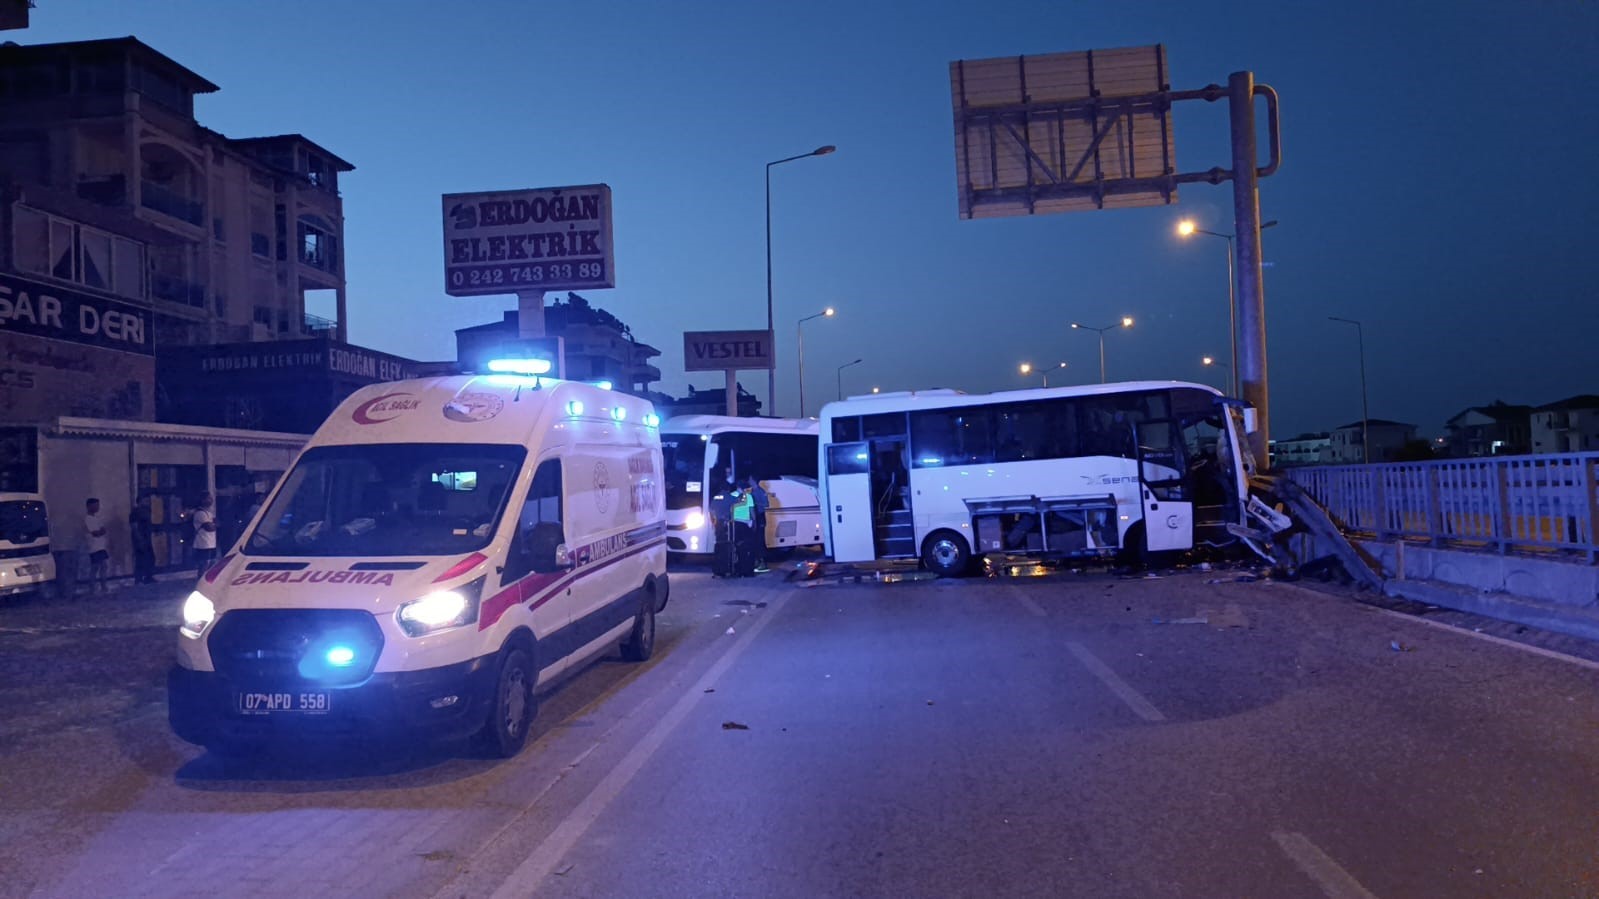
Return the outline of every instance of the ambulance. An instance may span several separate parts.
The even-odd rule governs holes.
[[[231,550],[203,575],[183,605],[176,664],[169,676],[169,720],[178,736],[228,755],[272,740],[376,735],[445,740],[475,736],[489,752],[509,758],[524,746],[537,707],[536,691],[575,666],[616,646],[629,661],[645,661],[653,653],[656,615],[669,599],[659,422],[649,402],[597,386],[545,377],[515,361],[489,366],[500,373],[381,383],[360,390],[343,403],[317,431]]]

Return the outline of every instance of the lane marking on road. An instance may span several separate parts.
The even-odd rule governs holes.
[[[1291,860],[1320,887],[1323,893],[1330,899],[1376,899],[1375,895],[1366,889],[1351,875],[1305,836],[1294,832],[1272,832],[1271,837]]]
[[[1034,615],[1038,617],[1047,617],[1047,611],[1033,599],[1019,588],[1011,587],[1010,591],[1014,598],[1029,611]]]
[[[493,899],[531,896],[553,873],[559,863],[612,801],[618,796],[671,734],[706,696],[706,688],[715,684],[775,617],[784,604],[783,598],[773,598],[762,616],[746,630],[742,629],[733,644],[723,654],[595,787],[504,881],[492,894]]]
[[[1167,719],[1153,704],[1129,684],[1123,680],[1102,661],[1083,645],[1076,642],[1068,642],[1068,649],[1079,661],[1137,714],[1145,720],[1154,723],[1162,722]]]
[[[1457,626],[1386,609],[1377,609],[1381,614],[1451,632],[1462,636],[1480,639],[1547,658],[1568,663],[1592,670],[1599,670],[1599,663],[1586,659],[1484,633],[1480,633]]]

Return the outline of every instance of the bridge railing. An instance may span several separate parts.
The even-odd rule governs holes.
[[[1321,504],[1336,523],[1347,530],[1383,538],[1425,539],[1434,545],[1493,549],[1501,553],[1526,551],[1576,553],[1593,565],[1599,552],[1594,530],[1599,515],[1599,453],[1536,455],[1345,466],[1316,466],[1279,469],[1275,473],[1292,479]]]

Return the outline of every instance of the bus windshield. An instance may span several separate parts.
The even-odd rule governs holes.
[[[36,500],[0,501],[0,539],[14,544],[32,543],[47,536],[47,523],[44,503]]]
[[[665,472],[666,508],[672,510],[699,507],[703,496],[705,456],[708,441],[698,434],[661,434],[661,440]]]
[[[267,556],[375,556],[460,554],[483,548],[492,537],[527,451],[523,447],[506,445],[428,444],[380,444],[376,445],[316,447],[304,453],[245,544],[247,554]]]

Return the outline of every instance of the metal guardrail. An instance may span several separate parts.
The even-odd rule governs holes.
[[[1492,549],[1502,554],[1514,551],[1565,551],[1583,556],[1593,565],[1599,553],[1594,530],[1599,517],[1599,453],[1577,453],[1344,466],[1320,466],[1279,469],[1273,473],[1291,479],[1312,496],[1343,529],[1385,538],[1425,539],[1434,545]]]

